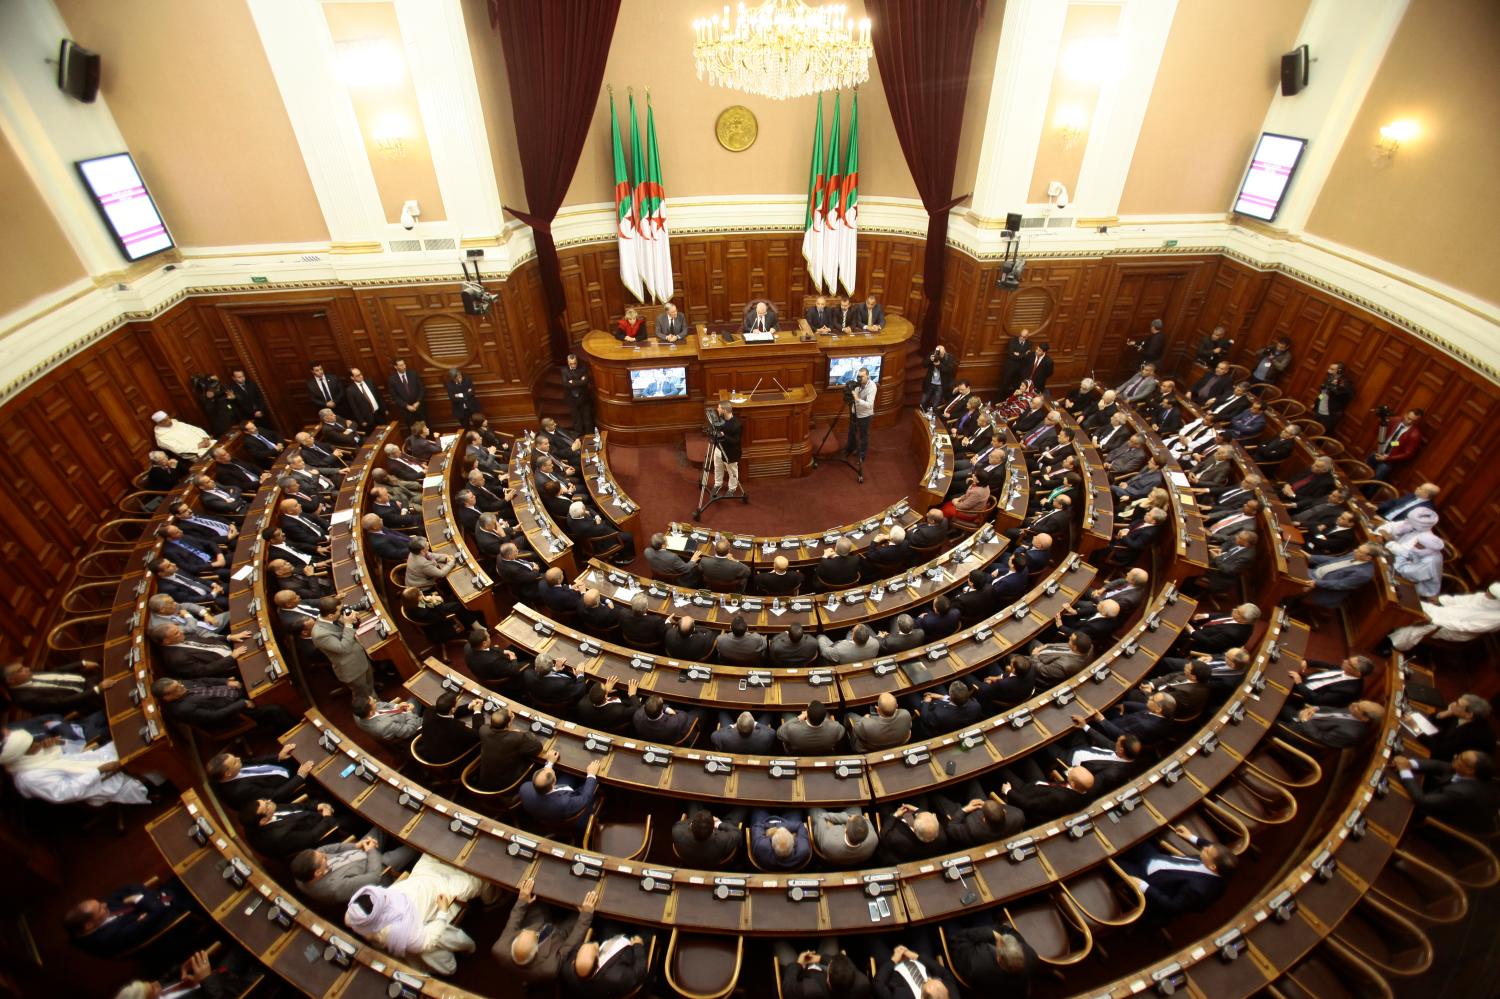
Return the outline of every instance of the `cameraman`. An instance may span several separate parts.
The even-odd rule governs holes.
[[[845,384],[846,395],[851,406],[851,422],[844,457],[857,455],[858,461],[863,464],[869,447],[869,430],[877,388],[876,384],[870,378],[867,368],[861,367],[854,382]]]
[[[1423,441],[1419,425],[1424,415],[1424,410],[1417,408],[1409,409],[1394,427],[1389,427],[1390,410],[1382,405],[1376,412],[1381,424],[1377,433],[1377,446],[1366,462],[1373,468],[1373,478],[1379,481],[1386,481],[1414,458]]]
[[[740,491],[739,472],[739,461],[741,456],[742,422],[734,414],[732,405],[728,400],[719,402],[717,408],[719,422],[713,429],[713,438],[720,447],[713,453],[713,497],[721,495],[724,482],[726,465],[728,472],[728,494],[733,495]]]
[[[956,370],[956,359],[939,343],[926,361],[928,371],[920,404],[920,409],[931,412],[946,399],[949,393]]]

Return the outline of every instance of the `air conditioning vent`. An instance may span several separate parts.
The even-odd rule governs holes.
[[[1021,229],[1038,228],[1044,228],[1046,225],[1046,220],[1042,217],[1023,217],[1021,224]]]
[[[315,254],[304,254],[299,257],[300,262],[308,263],[319,262],[322,260],[322,256]]]
[[[1074,217],[1066,217],[1054,216],[1047,221],[1047,228],[1055,229],[1062,228],[1073,228],[1076,221]]]
[[[434,315],[422,321],[420,329],[422,336],[425,356],[436,365],[444,367],[461,366],[469,362],[472,352],[466,324],[450,316]]]
[[[422,241],[418,239],[404,239],[400,240],[391,240],[388,245],[391,252],[418,252],[422,250]]]
[[[454,250],[456,247],[455,239],[445,237],[422,240],[423,248],[430,251],[437,250]]]

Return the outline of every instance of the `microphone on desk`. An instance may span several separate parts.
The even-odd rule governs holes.
[[[764,379],[762,378],[758,379],[755,385],[747,396],[746,396],[744,401],[749,401],[753,396]]]
[[[778,379],[773,376],[773,381],[781,391],[785,394],[789,394],[785,386],[780,383]]]

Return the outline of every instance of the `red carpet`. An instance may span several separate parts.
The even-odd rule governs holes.
[[[761,535],[794,534],[818,531],[880,512],[898,500],[915,493],[927,457],[911,452],[909,418],[904,416],[890,429],[872,431],[863,484],[857,484],[854,470],[838,462],[824,463],[801,478],[746,479],[743,483],[751,502],[720,501],[703,513],[702,526]],[[700,469],[688,464],[682,444],[669,447],[635,448],[611,445],[607,459],[622,488],[642,507],[642,526],[646,534],[665,529],[670,521],[690,522],[699,498]],[[821,428],[814,442],[822,439]]]

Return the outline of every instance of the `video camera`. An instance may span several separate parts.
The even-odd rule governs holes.
[[[716,406],[705,407],[705,422],[704,431],[709,438],[716,441],[723,437],[723,428],[724,420]]]
[[[1392,413],[1389,407],[1385,404],[1381,404],[1375,408],[1374,412],[1377,417],[1378,421],[1382,424],[1389,422]]]

